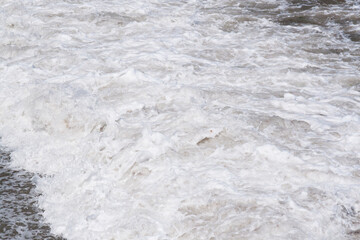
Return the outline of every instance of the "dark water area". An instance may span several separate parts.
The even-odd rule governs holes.
[[[291,25],[296,26],[309,24],[310,25],[316,25],[320,27],[331,27],[338,26],[338,34],[344,38],[356,42],[360,42],[360,33],[351,27],[360,23],[360,14],[353,14],[355,3],[349,3],[344,0],[289,0],[289,8],[283,13],[279,14],[277,19],[280,24],[285,25]]]
[[[10,159],[9,153],[4,152],[0,150],[0,240],[15,239],[40,239],[63,240],[64,238],[55,236],[51,234],[49,226],[45,223],[44,223],[41,211],[37,206],[37,200],[38,194],[35,190],[35,185],[31,178],[35,175],[28,172],[20,170],[14,170],[9,167]]]
[[[279,3],[248,2],[234,2],[234,5],[229,7],[234,7],[239,9],[234,11],[234,15],[238,15],[238,11],[243,15],[248,12],[250,16],[255,16],[269,19],[284,26],[302,27],[308,25],[316,26],[320,28],[324,28],[331,29],[337,32],[340,40],[348,40],[356,43],[360,43],[360,32],[355,28],[360,22],[360,14],[354,14],[360,2],[353,1],[337,0],[288,0],[284,6],[279,0]],[[248,19],[240,18],[246,21],[251,20],[251,17]],[[223,11],[220,9],[216,9],[216,11]]]

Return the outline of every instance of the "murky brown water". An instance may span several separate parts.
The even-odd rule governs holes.
[[[0,220],[0,240],[13,239],[44,239],[61,240],[65,238],[53,236],[50,232],[50,228],[47,224],[43,222],[43,218],[41,214],[42,210],[37,207],[37,199],[38,195],[35,190],[35,185],[32,179],[34,175],[30,173],[20,170],[14,170],[9,167],[10,155],[7,153],[0,151]]]

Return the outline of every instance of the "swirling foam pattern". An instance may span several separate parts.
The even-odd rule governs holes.
[[[0,126],[1,144],[12,149],[12,166],[43,175],[37,181],[37,188],[41,193],[39,204],[53,232],[69,239],[227,239],[359,239],[360,233],[360,8],[358,0],[287,0],[179,0],[106,1],[54,0],[2,0],[0,12]]]

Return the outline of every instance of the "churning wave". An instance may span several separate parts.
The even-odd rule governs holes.
[[[3,0],[1,9],[0,70],[0,126],[1,144],[11,149],[12,167],[41,174],[36,187],[41,194],[38,203],[53,233],[72,239],[356,239],[360,237],[360,34],[360,4],[354,0],[289,0],[225,1],[211,0],[77,1],[73,0],[19,1]]]

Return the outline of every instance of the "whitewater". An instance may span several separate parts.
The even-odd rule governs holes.
[[[93,239],[195,239],[360,239],[360,3],[356,0],[242,0],[144,0],[138,1],[116,0],[26,0],[22,1],[0,0],[0,145],[11,151],[11,167],[35,174],[36,191],[40,194],[37,203],[52,233],[70,240]]]

